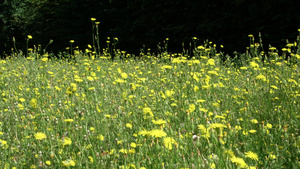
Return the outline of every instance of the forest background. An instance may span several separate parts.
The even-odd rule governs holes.
[[[257,36],[261,31],[263,42],[266,48],[269,44],[276,47],[283,47],[286,43],[287,38],[290,42],[295,42],[300,26],[300,6],[297,1],[287,0],[216,0],[212,1],[208,0],[194,1],[170,0],[159,1],[155,0],[5,0],[0,3],[0,54],[9,53],[13,45],[13,36],[16,40],[16,45],[18,49],[23,50],[26,48],[26,41],[27,35],[32,35],[31,46],[34,44],[40,44],[45,47],[49,42],[51,38],[54,42],[46,49],[50,52],[57,52],[62,51],[68,46],[70,40],[75,40],[74,46],[78,46],[82,49],[86,48],[86,45],[92,43],[92,24],[90,18],[96,18],[100,23],[100,43],[105,47],[106,37],[118,37],[119,41],[117,47],[130,53],[138,54],[142,48],[146,49],[151,48],[151,52],[157,51],[157,44],[169,37],[168,48],[170,52],[182,52],[182,42],[184,42],[184,47],[188,48],[189,44],[193,42],[191,37],[198,37],[200,43],[207,39],[219,45],[224,45],[223,51],[231,55],[234,51],[241,52],[245,52],[245,46],[249,45],[248,33]]]

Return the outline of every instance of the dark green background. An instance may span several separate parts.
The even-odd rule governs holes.
[[[102,46],[105,46],[106,37],[119,37],[119,42],[117,48],[133,53],[138,53],[144,44],[146,48],[151,48],[153,53],[157,48],[157,44],[166,38],[170,38],[169,47],[169,52],[182,52],[182,42],[185,42],[187,49],[189,43],[192,42],[191,37],[199,37],[198,45],[207,39],[219,45],[225,45],[224,51],[232,55],[232,51],[244,52],[249,43],[248,34],[253,34],[258,42],[258,33],[261,32],[263,41],[265,48],[269,44],[278,47],[284,47],[287,38],[294,43],[298,34],[297,29],[300,28],[300,6],[298,1],[284,0],[205,0],[192,1],[172,0],[55,0],[4,0],[0,5],[0,52],[9,51],[12,46],[12,37],[14,36],[17,41],[17,48],[24,50],[26,45],[26,38],[29,34],[34,37],[30,42],[30,48],[35,44],[42,44],[44,47],[52,38],[55,42],[49,46],[48,51],[53,52],[63,51],[69,44],[69,40],[75,40],[74,45],[81,49],[85,49],[87,44],[92,44],[92,38],[91,17],[95,17],[100,22],[100,34]]]

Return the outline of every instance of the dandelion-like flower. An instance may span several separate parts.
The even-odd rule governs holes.
[[[256,133],[256,130],[252,129],[253,130],[249,130],[249,133]]]
[[[152,120],[153,124],[157,124],[160,125],[168,123],[164,120],[162,119],[158,119],[160,120]]]
[[[71,119],[64,119],[65,122],[73,122],[75,120]]]
[[[144,130],[140,131],[139,131],[138,135],[149,136],[150,135],[150,131]]]
[[[76,164],[75,161],[74,161],[71,159],[63,161],[62,162],[62,166],[68,167],[73,166],[77,165]]]
[[[231,161],[241,168],[247,168],[248,165],[247,165],[243,159],[244,158],[233,157],[229,159],[231,160],[229,161]]]
[[[41,132],[37,132],[34,136],[37,140],[41,140],[46,138],[46,135],[45,134]]]
[[[92,156],[88,156],[89,159],[92,164],[93,162],[94,161]]]
[[[143,111],[144,115],[149,115],[153,117],[154,115],[151,110],[151,108],[147,107],[142,109],[144,110]]]
[[[256,161],[260,160],[258,159],[258,155],[255,153],[251,151],[249,151],[245,153],[246,157],[247,157]]]
[[[128,77],[129,76],[125,73],[121,73],[121,77],[124,79],[127,79]]]
[[[195,111],[196,107],[194,104],[190,104],[189,107],[189,112],[191,113]]]
[[[150,135],[157,138],[160,137],[164,137],[168,134],[166,133],[165,132],[161,130],[155,129],[156,130],[152,130],[150,131]]]
[[[225,128],[226,128],[228,127],[224,124],[218,123],[214,123],[210,125],[209,128],[209,129],[214,128],[222,128],[220,129]]]
[[[63,146],[70,145],[72,144],[72,140],[68,137],[66,137],[63,139],[59,141],[61,142]]]
[[[211,58],[212,59],[208,59],[207,64],[208,65],[215,66],[215,60]]]
[[[255,61],[251,61],[253,62],[250,62],[250,67],[255,68],[259,68],[259,66]]]
[[[261,74],[257,76],[256,79],[264,81],[266,81],[266,77],[263,75]]]
[[[132,129],[132,124],[130,123],[126,123],[126,127]]]
[[[30,104],[32,108],[37,108],[37,99],[33,98],[32,100],[31,98]]]
[[[48,165],[51,165],[51,161],[46,161],[47,166]]]
[[[166,137],[166,139],[165,137],[163,143],[165,147],[171,150],[173,146],[172,147],[173,144],[177,145],[177,143],[174,139],[170,137]]]
[[[132,142],[131,141],[130,147],[135,148],[137,146],[136,143]]]

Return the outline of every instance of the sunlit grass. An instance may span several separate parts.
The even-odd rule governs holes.
[[[272,47],[268,53],[269,58],[262,61],[262,56],[257,44],[251,47],[242,62],[224,61],[212,43],[195,47],[193,58],[187,58],[185,54],[171,54],[167,52],[162,53],[160,58],[144,53],[138,58],[126,58],[126,52],[115,51],[115,60],[111,61],[109,52],[104,51],[100,58],[88,48],[84,53],[78,50],[72,51],[67,59],[49,59],[47,54],[40,55],[32,51],[27,58],[10,56],[0,62],[1,77],[0,144],[0,168],[62,168],[66,167],[81,168],[299,168],[300,145],[299,124],[299,90],[299,54],[296,45],[288,47],[282,57]],[[288,61],[286,55],[292,56]]]

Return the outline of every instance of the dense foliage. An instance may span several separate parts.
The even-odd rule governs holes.
[[[0,15],[1,43],[0,50],[9,50],[12,45],[12,37],[15,36],[18,43],[17,48],[24,49],[24,45],[25,37],[29,34],[33,36],[33,42],[40,43],[44,46],[53,38],[54,43],[49,46],[49,50],[54,51],[61,51],[67,46],[70,39],[75,39],[75,44],[84,49],[86,44],[91,43],[91,23],[89,18],[94,17],[100,21],[100,33],[101,43],[104,44],[107,36],[119,37],[119,46],[121,49],[136,53],[145,45],[145,49],[150,47],[154,52],[157,48],[157,44],[166,38],[170,38],[169,49],[175,52],[182,51],[181,43],[185,41],[185,48],[189,48],[189,43],[192,42],[191,37],[197,36],[201,41],[208,39],[212,41],[225,46],[224,50],[231,53],[235,50],[245,52],[245,47],[248,43],[247,35],[251,33],[255,34],[262,33],[262,39],[268,44],[279,47],[284,44],[287,37],[290,41],[294,41],[296,36],[295,32],[300,24],[300,16],[297,3],[296,1],[273,0],[259,0],[247,1],[243,0],[229,1],[216,0],[214,1],[190,1],[166,0],[159,2],[151,0],[108,0],[104,1],[92,0],[78,0],[74,1],[68,0],[14,0],[1,2],[0,7],[3,11]]]

